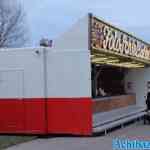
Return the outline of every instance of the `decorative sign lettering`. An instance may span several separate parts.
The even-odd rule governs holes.
[[[101,49],[106,50],[118,53],[119,54],[123,54],[129,56],[135,57],[148,60],[150,61],[150,45],[146,43],[141,40],[139,40],[132,36],[109,25],[98,20],[94,17],[92,17],[91,34],[91,47],[92,49],[103,50]]]

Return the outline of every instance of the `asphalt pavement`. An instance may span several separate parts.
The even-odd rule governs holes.
[[[70,137],[66,136],[62,137],[57,137],[39,138],[35,140],[25,143],[10,147],[11,148],[7,148],[7,150],[112,150],[112,140],[116,138],[128,139],[149,140],[150,140],[150,125],[135,124],[126,127],[122,129],[114,130],[116,131],[111,132],[104,136],[105,135],[99,135],[92,137]]]

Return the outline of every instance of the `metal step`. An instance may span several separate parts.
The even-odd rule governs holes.
[[[123,125],[125,123],[130,121],[141,117],[145,115],[147,113],[145,112],[141,112],[139,113],[138,113],[128,117],[120,119],[116,121],[111,122],[103,124],[104,125],[100,125],[98,126],[93,128],[93,133],[95,133],[105,131],[106,133],[106,130],[110,129],[119,125]]]
[[[146,109],[143,107],[141,107],[134,105],[130,106],[124,108],[116,109],[114,110],[101,113],[99,113],[93,114],[93,127],[95,127],[109,123],[125,118],[129,117],[133,115],[135,115],[141,112],[144,112]]]

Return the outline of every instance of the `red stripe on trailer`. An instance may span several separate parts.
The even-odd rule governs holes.
[[[66,134],[91,135],[92,133],[92,100],[89,98],[48,98],[46,102],[44,98],[28,98],[24,99],[0,99],[0,133],[7,133],[11,134],[15,133],[32,134],[52,134],[50,133],[57,134],[62,134],[62,133]]]
[[[0,99],[0,133],[16,133],[25,132],[25,124],[24,109],[24,105],[23,101],[14,99],[4,99],[6,100]]]
[[[45,117],[45,103],[44,98],[33,98],[29,99],[22,99],[24,100],[18,99],[0,99],[0,133],[7,133],[11,134],[12,133],[22,133],[27,134],[25,133],[36,134],[45,134],[46,132],[46,125],[47,123]]]
[[[67,134],[86,135],[91,135],[92,133],[92,102],[91,98],[49,98],[47,102],[48,106],[46,107],[48,107],[47,111],[48,111],[47,115],[48,119],[48,133],[58,133],[58,134],[62,133]]]
[[[38,98],[34,99],[30,98],[32,99],[26,99],[24,100],[25,112],[25,133],[40,134],[46,134],[47,132],[47,121],[45,117],[46,117],[46,102],[44,98]]]

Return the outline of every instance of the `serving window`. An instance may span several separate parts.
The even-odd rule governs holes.
[[[122,95],[126,94],[125,89],[124,79],[127,69],[123,68],[120,68],[106,65],[92,64],[92,96],[93,98],[104,97],[120,95]]]

